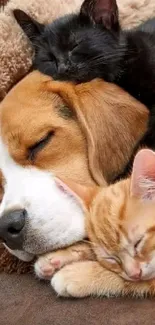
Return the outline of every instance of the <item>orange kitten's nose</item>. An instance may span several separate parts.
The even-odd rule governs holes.
[[[140,269],[136,269],[130,274],[130,278],[134,280],[140,280],[142,275],[142,270]]]

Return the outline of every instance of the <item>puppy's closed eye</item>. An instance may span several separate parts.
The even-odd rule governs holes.
[[[40,152],[49,142],[54,135],[54,131],[51,131],[47,133],[46,136],[42,138],[34,144],[28,148],[28,159],[32,161],[34,160],[38,152]]]

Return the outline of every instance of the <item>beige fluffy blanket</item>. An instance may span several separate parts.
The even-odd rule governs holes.
[[[54,19],[66,13],[70,13],[78,9],[83,0],[0,0],[0,4],[7,2],[6,6],[4,8],[0,7],[0,99],[1,101],[12,86],[28,73],[32,63],[33,52],[28,40],[14,19],[12,13],[12,9],[18,8],[24,10],[40,22],[45,23],[50,22]],[[155,16],[155,0],[117,0],[120,12],[120,17],[121,23],[124,28],[129,28],[137,25],[148,18]],[[14,271],[23,272],[29,271],[29,265],[25,266],[23,262],[18,262],[16,258],[9,255],[1,245],[0,250],[0,271],[4,270],[10,272]]]

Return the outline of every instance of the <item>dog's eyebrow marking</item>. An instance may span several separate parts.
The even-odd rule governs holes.
[[[65,104],[63,104],[59,106],[56,106],[56,108],[58,112],[59,115],[65,119],[71,119],[75,117],[75,115],[71,108],[70,108]]]

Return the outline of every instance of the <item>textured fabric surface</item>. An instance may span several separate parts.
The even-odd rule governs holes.
[[[64,299],[56,297],[51,288],[45,283],[38,282],[34,278],[30,278],[29,275],[21,275],[20,277],[14,274],[10,275],[9,277],[5,274],[1,275],[0,288],[0,324],[3,325],[151,325],[155,324],[155,317],[154,300],[134,300],[117,298],[103,299],[87,298],[78,300],[68,299]]]
[[[3,10],[4,6],[6,5],[9,0],[0,0],[0,10]]]

